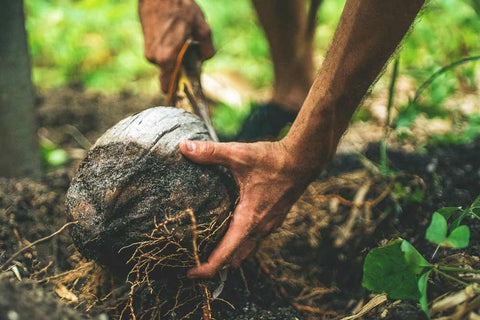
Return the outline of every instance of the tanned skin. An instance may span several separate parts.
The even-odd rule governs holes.
[[[215,53],[211,35],[211,31],[199,6],[192,0],[139,0],[139,15],[145,39],[144,48],[145,55],[148,60],[158,65],[161,69],[160,80],[162,90],[166,93],[168,90],[169,83],[174,67],[175,60],[184,43],[190,38],[199,42],[203,59],[210,59]]]
[[[313,60],[313,51],[316,22],[316,13],[310,18],[308,14],[306,0],[252,0],[258,18],[268,41],[274,72],[274,81],[271,101],[287,110],[296,112],[300,110],[314,79],[315,71]]]
[[[206,263],[190,270],[187,275],[191,278],[209,278],[226,265],[237,267],[254,249],[260,240],[281,226],[290,208],[333,155],[340,139],[347,127],[353,113],[407,32],[424,4],[424,0],[347,0],[338,26],[323,65],[318,73],[298,116],[287,136],[280,141],[274,142],[240,143],[218,143],[199,141],[184,141],[179,145],[182,152],[189,159],[200,164],[217,164],[227,167],[233,174],[240,188],[240,199],[227,232]]]
[[[272,96],[272,101],[284,109],[297,112],[301,107],[313,82],[314,77],[313,58],[313,41],[315,33],[316,15],[308,16],[306,0],[252,0],[258,19],[264,30],[268,41],[274,69],[274,80]],[[192,0],[139,0],[139,13],[145,40],[145,54],[148,60],[160,66],[161,70],[160,78],[162,90],[167,93],[168,87],[175,60],[182,46],[188,38],[192,38],[201,44],[203,59],[209,59],[215,52],[211,36],[211,32],[203,14],[197,4]]]

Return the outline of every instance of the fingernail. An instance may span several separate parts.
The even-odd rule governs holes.
[[[191,152],[195,152],[196,150],[196,144],[192,141],[187,140],[186,142],[185,140],[185,146],[187,150],[187,151]]]

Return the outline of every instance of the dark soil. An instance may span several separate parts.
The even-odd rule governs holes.
[[[65,191],[68,186],[70,178],[64,169],[60,169],[43,177],[43,181],[34,181],[27,179],[10,179],[0,178],[0,265],[4,263],[12,254],[32,241],[48,236],[61,227],[66,221],[64,202]],[[41,243],[33,248],[25,251],[14,260],[22,276],[28,276],[51,262],[53,270],[60,271],[73,267],[67,260],[73,254],[74,249],[71,245],[71,238],[66,234],[62,234],[45,243]]]
[[[79,320],[83,318],[79,313],[60,302],[56,296],[52,293],[47,291],[33,281],[29,280],[19,281],[10,277],[6,274],[0,274],[0,319],[9,320],[20,320],[24,319],[39,320],[49,319],[54,320]]]
[[[410,241],[429,261],[436,247],[424,240],[424,233],[432,213],[442,206],[468,206],[480,192],[480,140],[470,144],[431,148],[422,153],[389,152],[391,167],[400,172],[395,181],[401,188],[393,189],[392,195],[384,199],[372,211],[373,220],[380,221],[372,228],[364,228],[361,224],[353,229],[354,235],[341,246],[335,245],[339,227],[348,220],[350,210],[339,209],[332,213],[320,203],[312,202],[312,210],[320,207],[331,220],[328,225],[320,227],[320,240],[313,244],[307,229],[281,246],[281,258],[297,266],[293,273],[319,286],[337,289],[314,301],[311,306],[317,308],[316,312],[299,313],[292,305],[301,290],[296,286],[276,279],[277,273],[268,274],[252,259],[243,265],[243,274],[238,270],[231,270],[220,298],[232,303],[236,309],[232,310],[225,302],[213,301],[212,308],[216,319],[329,319],[334,317],[317,311],[335,311],[340,315],[349,315],[362,299],[364,303],[372,297],[361,285],[363,259],[371,248],[376,247],[384,240],[399,236]],[[78,163],[72,160],[66,167],[50,172],[39,182],[23,179],[0,179],[0,265],[27,243],[51,234],[66,222],[64,202],[65,193]],[[142,98],[127,94],[109,97],[67,89],[54,92],[38,99],[37,114],[45,135],[63,148],[81,148],[77,137],[66,128],[67,124],[74,126],[92,143],[108,128],[127,115],[161,103],[159,98]],[[24,279],[30,277],[37,279],[71,269],[75,264],[75,250],[67,233],[63,233],[23,253],[13,261]],[[425,319],[415,302],[391,302],[368,315],[363,319]],[[341,154],[336,156],[318,181],[366,169],[359,156]],[[473,255],[479,255],[480,225],[474,220],[468,221],[472,235],[468,252]],[[373,144],[366,152],[367,158],[378,163],[378,145]],[[390,182],[373,174],[369,179],[380,190]],[[336,191],[346,199],[353,199],[355,192],[347,188]],[[440,250],[433,262],[438,262],[456,250]],[[311,225],[320,222],[312,220],[305,210],[304,220],[297,223]],[[445,292],[444,286],[433,285],[432,297]],[[50,266],[40,274],[36,273],[51,262]],[[12,285],[10,277],[7,284],[0,280],[0,285]],[[97,309],[89,314],[96,315],[103,311]],[[30,282],[22,282],[21,286],[31,286]],[[3,301],[10,301],[8,297],[2,297]],[[290,295],[285,296],[282,289]]]

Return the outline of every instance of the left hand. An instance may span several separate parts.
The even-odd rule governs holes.
[[[162,90],[167,93],[174,68],[176,59],[182,47],[187,39],[191,38],[198,41],[203,59],[209,59],[214,55],[215,51],[212,40],[211,30],[205,19],[204,14],[194,0],[139,0],[139,15],[144,36],[145,55],[149,61],[158,65],[161,69],[160,81]]]
[[[227,231],[224,237],[209,258],[207,262],[190,270],[186,275],[190,278],[210,278],[226,264],[236,268],[255,249],[259,241],[281,226],[290,208],[303,192],[313,177],[315,171],[305,166],[301,166],[289,152],[282,142],[232,143],[217,143],[205,141],[182,141],[179,146],[184,156],[199,164],[215,164],[225,166],[232,172],[235,179],[240,188],[240,198]]]

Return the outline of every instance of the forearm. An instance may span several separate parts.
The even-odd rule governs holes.
[[[313,171],[317,170],[334,154],[339,140],[346,129],[353,113],[410,27],[425,0],[348,0],[344,9],[338,26],[326,57],[320,70],[296,120],[289,133],[284,140],[284,144],[291,153],[299,156],[300,165],[310,166]]]

